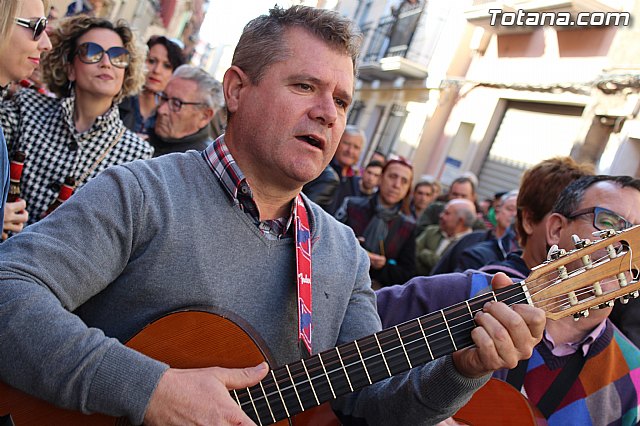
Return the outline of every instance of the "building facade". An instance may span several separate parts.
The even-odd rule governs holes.
[[[522,171],[541,160],[557,155],[570,155],[578,160],[592,162],[604,173],[638,175],[640,160],[638,85],[640,78],[640,36],[632,21],[625,23],[624,16],[640,16],[638,1],[575,0],[571,1],[441,2],[352,0],[341,2],[338,10],[357,21],[365,35],[356,100],[349,117],[350,122],[364,129],[368,137],[367,155],[376,150],[409,158],[415,163],[416,175],[429,174],[439,177],[445,185],[462,172],[471,171],[479,175],[479,196],[492,197],[495,192],[517,188]],[[574,19],[583,12],[590,12],[591,26],[549,25],[549,19]],[[603,26],[598,20],[620,15],[619,20]],[[519,14],[523,15],[521,25],[507,25]],[[547,25],[537,25],[542,14],[547,17]]]

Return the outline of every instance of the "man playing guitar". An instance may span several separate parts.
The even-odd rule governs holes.
[[[265,364],[239,370],[218,367],[178,369],[128,348],[122,343],[151,321],[170,312],[203,305],[244,320],[256,330],[279,366],[300,359],[301,352],[315,353],[378,332],[380,325],[368,276],[369,261],[352,233],[299,193],[303,184],[317,177],[332,158],[345,126],[347,112],[352,100],[359,39],[352,23],[335,12],[299,6],[286,10],[277,8],[247,24],[222,83],[229,117],[226,133],[203,152],[192,151],[111,168],[90,182],[51,215],[0,246],[0,324],[0,378],[9,385],[68,409],[127,417],[135,424],[253,424],[252,419],[232,396],[270,374]],[[477,315],[473,346],[337,399],[334,407],[346,423],[353,419],[371,424],[430,424],[452,415],[496,369],[512,367],[529,355],[541,336],[545,316],[541,310],[525,304],[512,308],[493,302]],[[257,394],[249,392],[247,406],[255,408]]]

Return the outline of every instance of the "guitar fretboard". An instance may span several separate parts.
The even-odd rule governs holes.
[[[524,291],[521,283],[494,292],[483,294],[472,299],[384,330],[370,336],[345,344],[273,370],[258,385],[240,390],[232,391],[231,394],[247,415],[258,425],[272,424],[333,399],[395,375],[458,350],[472,345],[471,330],[476,327],[472,317],[489,301],[504,301],[510,304],[524,301]]]

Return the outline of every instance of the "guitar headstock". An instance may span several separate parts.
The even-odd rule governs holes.
[[[525,281],[532,304],[545,310],[547,317],[555,320],[572,314],[576,319],[588,316],[589,310],[611,306],[616,298],[625,303],[631,298],[638,297],[640,288],[640,225],[618,232],[610,230],[599,232],[595,241],[581,240],[574,236],[575,249],[568,252],[558,250],[550,254],[550,259],[542,264],[532,269],[531,273]]]

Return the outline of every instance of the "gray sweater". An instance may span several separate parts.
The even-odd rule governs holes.
[[[198,304],[238,314],[260,334],[279,365],[298,359],[294,247],[291,239],[275,241],[264,238],[248,216],[230,202],[200,154],[192,151],[110,168],[80,190],[47,219],[29,227],[0,246],[0,380],[67,408],[127,417],[141,424],[150,396],[167,366],[121,344],[151,321],[168,312]],[[308,199],[313,246],[314,353],[373,333],[381,329],[368,276],[369,262],[350,229],[336,221]],[[455,412],[486,379],[470,380],[458,375],[448,357],[364,389],[336,402],[333,406],[349,416],[366,417],[368,424],[431,424]]]

